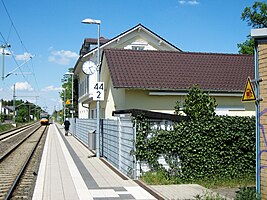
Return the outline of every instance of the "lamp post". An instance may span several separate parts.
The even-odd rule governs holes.
[[[71,104],[71,109],[72,113],[71,111],[72,115],[72,119],[74,116],[73,115],[74,109],[73,98],[74,100],[73,95],[73,91],[74,87],[73,89],[74,79],[74,73],[72,72],[67,72],[64,74],[69,75],[73,76],[72,77],[72,95],[71,99],[72,97]]]
[[[64,108],[63,113],[63,123],[65,121],[66,117],[66,91],[67,90],[63,89],[64,91],[64,95],[63,108]]]
[[[101,81],[100,80],[100,28],[101,20],[88,19],[84,19],[82,22],[82,23],[89,24],[97,24],[98,26],[98,32],[97,49],[97,82]],[[100,100],[97,100],[97,122],[96,139],[96,157],[100,157]]]

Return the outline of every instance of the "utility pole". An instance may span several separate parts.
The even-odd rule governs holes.
[[[15,89],[15,83],[13,86],[13,122],[16,127],[15,117],[16,107],[16,103],[15,100],[16,102]]]
[[[37,112],[36,114],[37,106],[37,102],[38,96],[36,96],[36,100],[35,109],[35,115],[37,121]]]
[[[10,55],[6,53],[5,52],[5,48],[7,48],[8,46],[8,48],[12,46],[9,44],[4,44],[6,45],[1,45],[2,51],[2,79],[3,81],[5,76],[4,73],[4,59],[5,55]]]
[[[0,114],[2,118],[3,115],[3,99],[1,99],[0,102]]]
[[[28,122],[30,122],[31,118],[30,120],[31,116],[30,118],[31,114],[30,110],[31,112],[30,108],[31,104],[27,105],[29,106],[29,115]]]

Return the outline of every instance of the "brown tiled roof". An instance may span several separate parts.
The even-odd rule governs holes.
[[[171,51],[139,51],[120,49],[105,49],[103,55],[105,55],[113,84],[115,88],[136,88],[154,90],[172,90],[179,91],[187,90],[194,84],[198,84],[203,90],[223,92],[238,92],[243,91],[248,77],[254,78],[254,58],[252,55],[230,54],[208,53],[179,52]]]
[[[86,38],[85,37],[84,42],[80,50],[80,56],[81,56],[87,53],[91,50],[90,47],[91,44],[96,45],[97,45],[98,39],[96,38]],[[103,37],[100,37],[99,39],[100,45],[102,45],[108,42],[109,40],[110,42],[110,40]]]
[[[96,44],[94,45],[96,45],[98,41],[98,39],[96,38],[85,38],[84,43]],[[109,39],[107,39],[103,37],[101,37],[99,38],[100,42],[101,45],[106,43],[107,42],[111,40]]]

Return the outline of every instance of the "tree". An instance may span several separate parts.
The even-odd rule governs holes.
[[[67,100],[71,101],[72,97],[72,76],[65,74],[61,80],[62,84],[62,89],[63,87],[62,93],[61,91],[60,96],[62,100],[62,102],[66,103]],[[74,110],[76,114],[78,110],[77,103],[74,103],[78,101],[78,95],[77,90],[78,92],[78,83],[74,76],[73,100]],[[71,103],[70,105],[66,105],[66,117],[70,117],[70,115]],[[69,68],[68,71],[69,72],[73,73],[74,69],[73,68]]]
[[[254,47],[255,41],[254,43],[254,38],[253,38],[249,35],[248,37],[247,35],[247,40],[243,43],[237,44],[237,45],[239,49],[239,53],[242,54],[250,54],[250,55],[254,54]]]
[[[182,111],[191,119],[193,120],[197,119],[197,120],[210,118],[215,116],[215,110],[217,106],[215,98],[209,96],[209,94],[204,92],[196,85],[194,85],[190,90],[184,102]],[[180,107],[176,105],[175,107],[176,111],[174,112],[179,113],[179,109],[178,111],[177,108],[180,109]],[[178,105],[181,102],[177,102]]]
[[[267,6],[266,2],[255,2],[252,7],[246,7],[243,12],[241,18],[242,20],[247,22],[249,26],[251,26],[254,28],[262,28],[267,27]]]
[[[248,26],[252,26],[254,28],[263,28],[267,27],[267,6],[266,2],[260,2],[256,1],[252,6],[253,7],[246,7],[243,12],[241,16],[241,18],[242,20],[247,22]],[[239,49],[239,53],[244,54],[253,54],[254,50],[254,40],[250,35],[246,37],[249,38],[243,43],[241,43],[237,45]]]

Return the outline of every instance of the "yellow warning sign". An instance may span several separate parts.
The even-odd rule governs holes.
[[[70,105],[71,103],[72,102],[68,99],[66,102],[66,105]]]
[[[256,100],[256,96],[254,92],[254,90],[251,83],[250,78],[248,77],[245,89],[243,94],[242,101],[243,102],[254,101]]]

